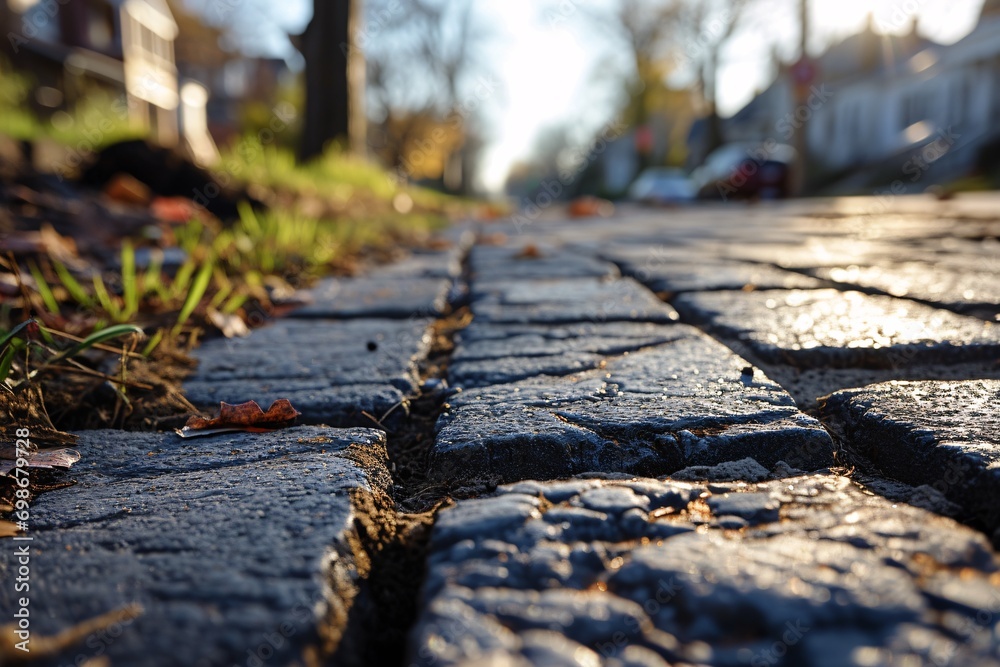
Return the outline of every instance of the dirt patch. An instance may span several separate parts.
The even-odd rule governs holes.
[[[122,373],[120,360],[103,353],[90,364],[80,363],[79,373],[46,373],[30,386],[19,388],[14,393],[0,392],[0,427],[30,427],[34,436],[41,429],[67,431],[109,428],[137,431],[168,430],[182,425],[188,416],[197,410],[184,398],[181,387],[184,378],[193,370],[195,363],[182,349],[157,350],[150,358],[133,358],[126,361],[126,371]]]

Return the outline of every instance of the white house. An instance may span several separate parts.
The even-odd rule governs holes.
[[[829,173],[848,173],[859,168],[887,164],[931,144],[947,150],[929,150],[927,158],[957,175],[971,168],[983,146],[1000,135],[996,121],[1000,119],[1000,0],[987,0],[975,30],[953,45],[936,44],[916,34],[916,21],[906,35],[886,35],[876,32],[870,21],[866,29],[829,48],[816,62],[818,70],[817,86],[825,90],[824,99],[804,110],[793,109],[787,70],[781,71],[773,84],[725,123],[726,140],[789,140],[787,119],[800,111],[811,161]],[[916,181],[931,165],[918,162],[904,164]]]
[[[938,138],[951,144],[952,149],[970,159],[975,149],[996,133],[995,119],[1000,118],[1000,2],[988,2],[975,29],[959,42],[949,46],[934,44],[922,39],[912,39],[907,50],[887,51],[898,57],[885,59],[878,68],[847,80],[830,82],[832,97],[828,105],[818,110],[807,130],[812,155],[832,169],[872,163]],[[881,36],[883,42],[892,43],[893,38]]]

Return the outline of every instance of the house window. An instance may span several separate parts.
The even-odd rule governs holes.
[[[108,51],[112,49],[114,36],[114,19],[111,6],[104,4],[89,4],[87,8],[87,40],[90,47],[98,51]]]

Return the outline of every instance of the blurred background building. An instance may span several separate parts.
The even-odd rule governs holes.
[[[290,0],[279,7],[263,0],[21,0],[0,0],[0,85],[5,71],[23,73],[30,89],[23,102],[39,119],[60,126],[81,105],[104,96],[116,114],[161,144],[182,146],[203,165],[246,136],[267,136],[277,114],[283,129],[272,143],[283,148],[302,148],[318,120],[338,119],[298,157],[315,157],[330,145],[375,159],[399,178],[453,192],[501,192],[528,198],[556,178],[565,197],[586,193],[622,197],[644,172],[692,178],[691,191],[709,195],[750,170],[756,175],[741,195],[870,194],[890,185],[896,191],[920,191],[933,184],[980,188],[1000,185],[1000,0],[959,0],[966,9],[975,5],[976,20],[947,40],[927,20],[956,4],[935,0],[905,4],[851,0],[599,0],[479,3],[467,0],[335,0],[315,13],[312,0]],[[827,24],[842,13],[860,16],[876,5],[893,16],[835,31]],[[779,182],[761,183],[757,171],[777,174]],[[773,146],[766,159],[753,156],[762,145]]]

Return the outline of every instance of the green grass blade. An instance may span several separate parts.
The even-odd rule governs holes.
[[[76,280],[63,263],[53,260],[53,267],[63,286],[74,300],[83,307],[90,307],[93,305],[93,301],[77,280]]]
[[[0,357],[0,383],[6,383],[6,381],[9,376],[15,354],[18,352],[14,346],[9,346]]]
[[[241,308],[248,299],[248,294],[235,293],[225,303],[221,310],[225,314],[233,314],[240,308]]]
[[[130,241],[123,241],[121,253],[121,271],[124,308],[120,318],[126,320],[130,319],[138,312],[139,304],[139,295],[136,268],[135,251]]]
[[[0,350],[6,347],[10,341],[22,331],[32,324],[37,324],[37,320],[31,318],[16,326],[9,332],[5,334],[0,339]]]
[[[232,293],[232,285],[226,284],[221,287],[212,298],[209,303],[209,307],[216,308]]]
[[[240,220],[242,225],[251,238],[260,237],[262,233],[262,229],[261,224],[255,212],[250,204],[246,200],[242,200],[237,205]]]
[[[177,299],[182,295],[187,293],[196,266],[194,260],[189,258],[180,266],[171,285],[169,292],[171,301]]]
[[[59,305],[49,285],[45,279],[40,269],[33,261],[28,261],[29,270],[36,284],[37,289],[47,310],[51,313],[57,315],[60,313]]]
[[[208,287],[212,277],[213,265],[213,261],[209,261],[202,265],[202,266],[194,280],[189,291],[179,314],[178,319],[172,331],[172,335],[176,335],[188,320],[203,297]]]
[[[162,340],[165,334],[165,330],[161,328],[152,336],[144,347],[141,353],[143,357],[149,357]]]
[[[110,316],[113,321],[120,322],[121,320],[122,310],[116,301],[110,295],[102,279],[99,275],[93,275],[93,283],[95,295],[102,309]]]
[[[140,281],[142,296],[154,293],[163,298],[162,271],[163,257],[162,252],[156,252],[154,251],[151,256],[150,261]]]
[[[123,324],[119,324],[96,331],[79,343],[72,347],[58,354],[46,361],[45,365],[50,365],[58,362],[64,359],[73,357],[96,345],[125,335],[134,334],[144,335],[142,329],[133,325]]]

